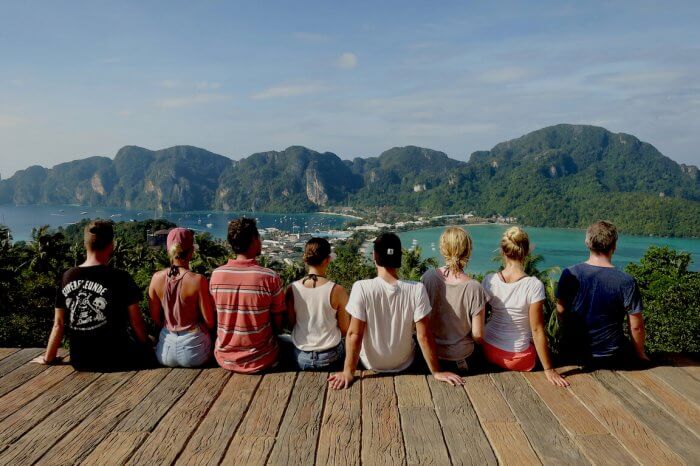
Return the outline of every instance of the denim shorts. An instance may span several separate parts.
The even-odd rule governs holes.
[[[172,367],[198,367],[203,365],[208,362],[212,354],[212,344],[210,335],[200,329],[196,329],[187,331],[173,332],[163,328],[160,333],[158,342],[156,348],[156,358],[161,365]]]
[[[318,352],[314,351],[302,351],[295,347],[293,349],[295,362],[299,370],[340,370],[344,361],[345,350],[343,340],[336,347],[326,350]]]

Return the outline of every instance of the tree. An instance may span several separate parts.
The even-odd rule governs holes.
[[[434,258],[422,259],[422,251],[420,247],[416,247],[408,250],[403,250],[401,267],[399,273],[402,278],[408,280],[419,281],[423,274],[430,268],[437,268],[439,264]]]

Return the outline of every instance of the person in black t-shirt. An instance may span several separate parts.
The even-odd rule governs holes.
[[[70,363],[78,370],[110,370],[143,367],[149,359],[148,338],[139,303],[142,294],[128,273],[113,268],[107,265],[113,249],[114,228],[111,222],[96,220],[86,226],[84,235],[87,258],[84,263],[65,272],[57,291],[55,306],[55,319],[45,355],[36,358],[34,362],[50,364],[60,360],[57,351],[65,333],[70,346]],[[129,334],[130,325],[137,341],[133,341]]]

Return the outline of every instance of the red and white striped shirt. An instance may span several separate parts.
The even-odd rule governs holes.
[[[232,259],[225,265],[218,268],[213,272],[210,282],[210,290],[216,305],[218,321],[217,336],[214,354],[219,365],[225,369],[243,373],[258,372],[274,365],[278,356],[278,347],[272,326],[272,314],[283,313],[285,309],[285,298],[281,279],[276,272],[258,265],[255,259]]]

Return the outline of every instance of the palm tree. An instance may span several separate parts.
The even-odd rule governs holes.
[[[401,267],[399,273],[402,278],[409,280],[419,281],[422,276],[428,269],[438,267],[438,262],[433,258],[422,258],[422,251],[420,247],[416,247],[409,250],[403,250]]]

